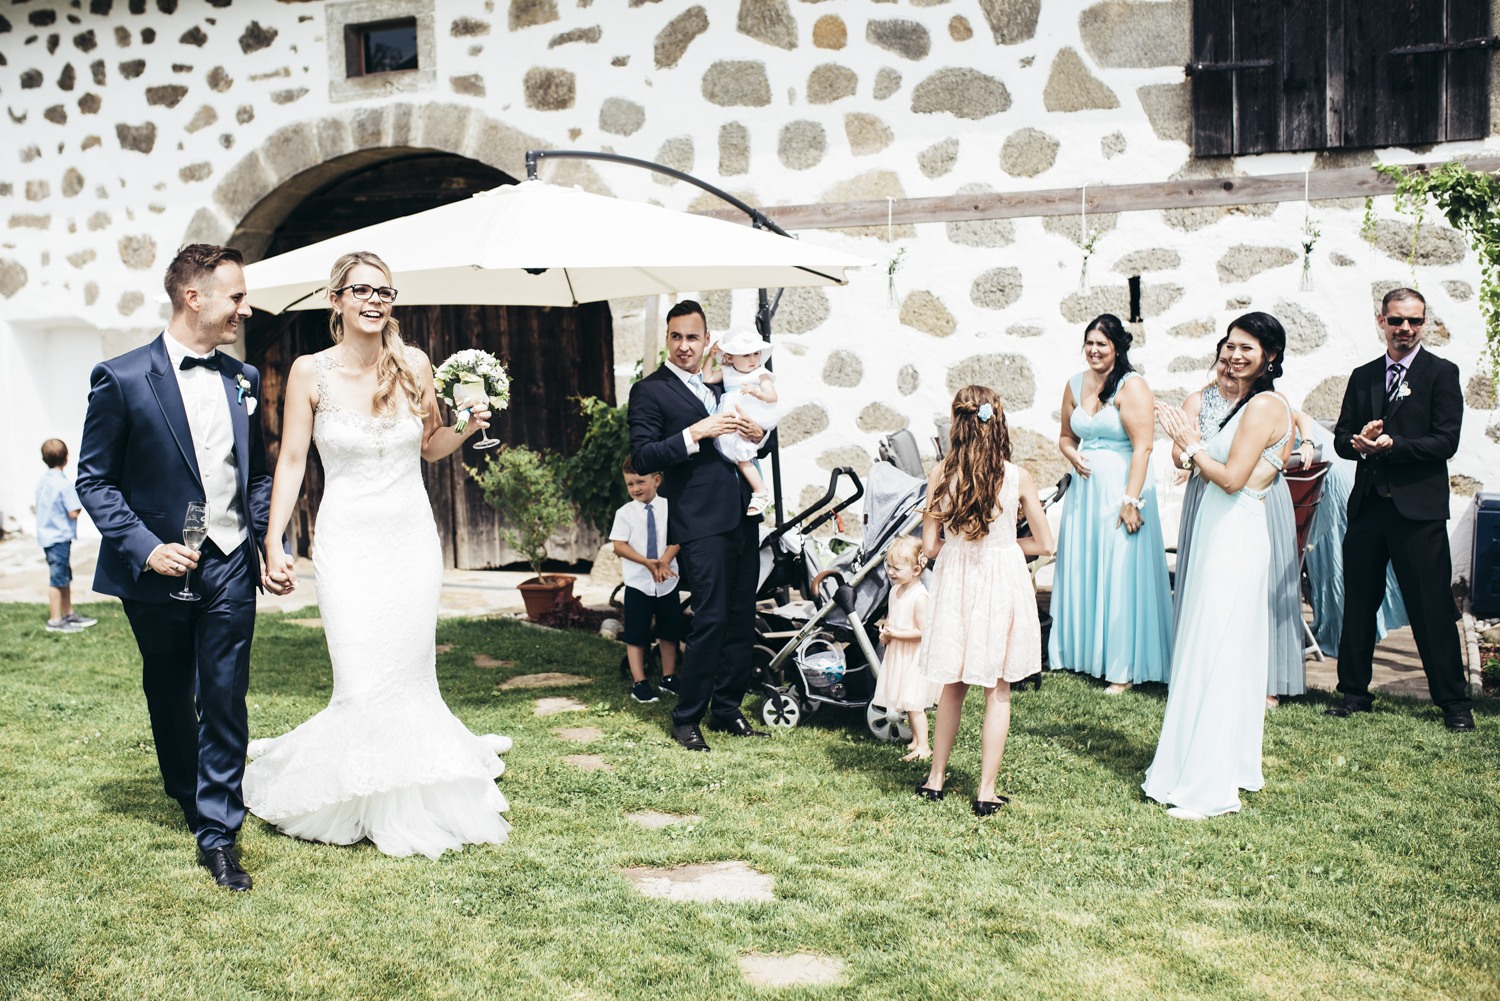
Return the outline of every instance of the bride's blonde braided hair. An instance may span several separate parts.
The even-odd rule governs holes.
[[[422,394],[420,379],[405,357],[405,343],[401,339],[399,321],[390,315],[383,329],[380,353],[376,363],[377,387],[373,397],[373,409],[376,414],[387,413],[393,405],[397,384],[402,388],[410,411],[420,418],[425,418],[426,412],[421,406]],[[328,289],[339,289],[345,285],[349,273],[356,266],[362,264],[374,267],[382,272],[388,285],[393,284],[392,272],[382,259],[372,252],[361,251],[343,255],[334,262]],[[341,344],[344,337],[342,311],[336,307],[331,307],[329,321],[330,336],[335,344]]]

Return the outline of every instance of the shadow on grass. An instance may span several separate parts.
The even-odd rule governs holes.
[[[186,826],[180,806],[166,795],[158,779],[139,776],[127,778],[106,780],[96,787],[97,800],[110,813],[148,822],[174,833],[186,832]]]

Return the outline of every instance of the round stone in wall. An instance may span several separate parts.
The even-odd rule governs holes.
[[[1055,138],[1035,128],[1023,128],[1008,136],[1002,146],[1000,154],[1000,165],[1008,175],[1020,177],[1032,177],[1051,168],[1055,161],[1061,143]]]
[[[699,4],[689,8],[669,22],[656,37],[654,43],[654,55],[656,67],[662,69],[676,66],[691,42],[699,35],[708,30],[709,24],[705,8]]]
[[[1465,402],[1471,408],[1478,410],[1491,410],[1496,407],[1497,401],[1494,383],[1491,377],[1485,373],[1481,372],[1471,377],[1466,387],[1465,394]]]
[[[133,290],[122,293],[117,305],[117,309],[122,316],[128,316],[143,306],[145,302],[145,297],[143,293]]]
[[[783,127],[778,138],[778,156],[784,166],[794,170],[805,170],[816,166],[821,160],[826,150],[826,134],[822,125],[814,121],[804,119],[791,122]]]
[[[1101,141],[1101,151],[1106,159],[1112,159],[1126,152],[1127,142],[1123,133],[1118,130],[1104,137]]]
[[[576,76],[566,69],[533,67],[524,76],[523,82],[526,104],[530,109],[542,111],[558,111],[573,107],[576,95]]]
[[[1256,246],[1240,244],[1231,247],[1217,263],[1218,276],[1221,284],[1235,283],[1247,281],[1255,275],[1270,269],[1287,266],[1298,260],[1298,255],[1288,247]]]
[[[816,105],[828,104],[843,98],[853,96],[857,89],[858,77],[854,70],[835,64],[829,63],[816,66],[809,75],[806,92],[808,103]]]
[[[902,75],[896,70],[889,67],[882,67],[877,73],[875,80],[873,95],[876,100],[884,100],[896,93],[900,88],[902,81]]]
[[[901,323],[937,337],[946,337],[952,334],[956,328],[956,320],[938,298],[929,291],[919,290],[908,294],[902,302],[899,317]]]
[[[770,87],[764,63],[757,61],[719,61],[711,65],[704,75],[701,86],[702,96],[711,103],[725,107],[737,106],[762,107],[769,105],[771,101]]]
[[[1165,248],[1158,248],[1130,252],[1117,261],[1110,270],[1129,276],[1138,276],[1146,272],[1156,270],[1174,270],[1181,266],[1181,257],[1177,251]]]
[[[973,69],[950,67],[936,71],[913,88],[911,110],[915,113],[948,113],[965,120],[979,120],[1008,110],[1011,104],[1009,92],[1001,81]]]
[[[1466,301],[1473,296],[1473,288],[1468,282],[1460,280],[1449,280],[1441,283],[1443,287],[1455,301]]]
[[[0,295],[7,299],[11,297],[28,283],[28,272],[22,264],[12,259],[0,259]]]
[[[1070,471],[1071,466],[1058,450],[1056,440],[1026,429],[1013,426],[1009,428],[1012,451],[1012,461],[1030,472],[1039,489],[1054,484],[1066,473]]]
[[[1450,486],[1450,492],[1458,496],[1473,497],[1485,487],[1482,481],[1460,474],[1453,474],[1449,476]]]
[[[1035,377],[1025,357],[1013,354],[997,353],[976,355],[962,360],[948,370],[946,384],[949,393],[954,393],[966,386],[974,384],[988,386],[999,394],[1006,407],[1016,409],[1028,409],[1034,402],[1036,390]]]
[[[897,388],[901,395],[908,396],[917,391],[920,385],[920,375],[917,369],[912,364],[906,364],[898,371],[897,380]]]
[[[909,60],[917,61],[927,57],[931,48],[931,37],[925,26],[918,22],[904,19],[868,21],[866,31],[866,41],[873,45],[894,53]]]
[[[76,168],[70,167],[65,171],[62,181],[61,190],[64,197],[72,198],[79,194],[85,186],[85,178]]]
[[[828,298],[821,288],[814,287],[786,288],[772,322],[772,333],[803,334],[815,329],[828,318],[830,310]]]
[[[692,136],[685,135],[666,139],[656,153],[656,163],[687,173],[692,173],[695,160],[695,151]],[[664,174],[652,172],[651,177],[654,182],[666,185],[673,185],[677,183],[676,179]]]
[[[1033,337],[1039,337],[1045,334],[1045,328],[1039,325],[1029,324],[1015,324],[1006,328],[1005,333],[1011,336],[1028,338]]]
[[[810,403],[794,408],[779,421],[778,426],[779,444],[784,447],[789,447],[809,438],[827,429],[829,425],[829,418],[826,410],[820,404]]]
[[[959,145],[957,138],[951,138],[935,144],[918,153],[918,164],[925,177],[934,178],[945,175],[952,170],[956,162]]]
[[[150,235],[123,236],[118,243],[120,258],[127,268],[135,270],[144,270],[151,267],[156,258],[156,243]]]
[[[845,116],[845,129],[851,152],[854,156],[863,156],[872,155],[886,149],[894,140],[894,133],[879,117],[865,113],[852,113]]]
[[[833,50],[843,49],[847,43],[847,29],[843,20],[837,14],[829,14],[818,18],[813,27],[813,43],[815,47]]]
[[[828,357],[822,372],[822,378],[825,383],[832,386],[851,388],[856,386],[862,381],[863,367],[859,356],[847,350],[836,350]]]
[[[962,245],[985,248],[1001,248],[1015,241],[1015,225],[1010,219],[984,219],[980,220],[949,221],[945,224],[946,234],[950,241]],[[956,193],[963,194],[992,193],[994,188],[982,181],[962,185]]]
[[[877,402],[867,405],[857,416],[857,425],[860,430],[866,432],[890,432],[905,428],[909,423],[909,418],[883,403]]]
[[[1463,236],[1451,229],[1429,221],[1421,227],[1416,240],[1415,264],[1423,266],[1456,264],[1463,260],[1467,250]],[[1413,225],[1395,220],[1378,220],[1375,229],[1375,245],[1391,258],[1404,263],[1412,253]]]
[[[1280,300],[1269,311],[1282,322],[1286,332],[1288,354],[1308,354],[1328,341],[1328,333],[1325,324],[1315,313],[1287,300]]]
[[[1050,112],[1072,112],[1095,109],[1107,110],[1121,107],[1118,98],[1108,86],[1092,75],[1075,50],[1066,46],[1055,55],[1043,94],[1044,107]]]
[[[828,450],[820,454],[816,460],[819,467],[828,471],[843,467],[851,468],[861,477],[866,477],[872,467],[873,461],[869,453],[863,448],[856,446],[846,446]]]
[[[1300,409],[1314,418],[1322,420],[1336,420],[1340,414],[1348,380],[1347,373],[1326,378],[1307,394]]]
[[[970,294],[971,302],[976,306],[987,309],[1003,309],[1015,303],[1020,298],[1022,291],[1022,279],[1020,270],[1012,267],[1002,267],[988,270],[976,278],[971,286]]]
[[[617,97],[612,97],[605,100],[601,106],[598,122],[599,130],[613,134],[627,136],[637,131],[644,125],[646,115],[644,107],[631,101]]]

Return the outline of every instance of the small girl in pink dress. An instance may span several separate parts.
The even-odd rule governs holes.
[[[929,777],[915,791],[930,800],[942,799],[948,759],[955,743],[965,695],[972,684],[985,688],[985,711],[981,734],[981,772],[973,809],[977,816],[988,816],[1009,801],[993,792],[1010,723],[1010,684],[1040,671],[1040,629],[1035,597],[1026,565],[1026,555],[1050,555],[1054,550],[1052,535],[1031,474],[1010,462],[1011,447],[1000,397],[988,387],[971,385],[957,392],[951,409],[950,451],[930,473],[923,529],[924,560],[936,560],[928,617],[919,656],[919,670],[930,681],[942,684]],[[1017,521],[1024,510],[1033,535],[1017,541]]]
[[[889,710],[906,712],[913,738],[902,761],[927,760],[933,754],[929,744],[926,710],[937,702],[942,686],[926,680],[918,670],[917,659],[927,613],[928,593],[921,581],[921,540],[914,536],[904,536],[892,543],[886,554],[886,568],[893,587],[889,600],[887,618],[879,636],[886,649],[873,700],[874,705]]]

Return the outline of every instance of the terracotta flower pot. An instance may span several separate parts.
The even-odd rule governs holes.
[[[571,597],[576,577],[572,575],[555,574],[542,577],[533,577],[517,585],[522,594],[528,619],[535,621],[552,608],[559,597]]]

